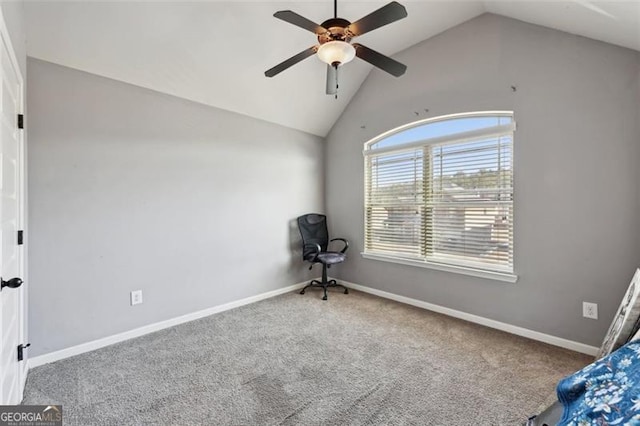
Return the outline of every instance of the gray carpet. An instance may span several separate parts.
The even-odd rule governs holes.
[[[553,393],[556,381],[590,362],[590,357],[355,291],[348,295],[332,291],[327,302],[320,300],[319,292],[309,290],[305,296],[293,292],[34,369],[29,373],[24,404],[63,404],[66,425],[137,425],[144,424],[309,425],[324,424],[375,425],[519,425]]]

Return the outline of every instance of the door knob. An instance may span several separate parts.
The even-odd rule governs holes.
[[[6,281],[0,278],[0,290],[5,287],[13,288],[17,288],[21,286],[23,284],[23,280],[20,278],[16,277]]]

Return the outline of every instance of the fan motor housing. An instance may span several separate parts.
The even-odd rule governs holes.
[[[339,40],[348,42],[351,38],[351,36],[347,30],[347,27],[352,23],[346,19],[340,18],[332,18],[323,22],[321,25],[324,28],[329,32],[322,34],[318,35],[318,40],[320,44],[323,44],[332,41]]]

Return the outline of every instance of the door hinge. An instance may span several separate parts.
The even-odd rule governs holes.
[[[19,245],[23,245],[23,230],[18,230],[17,233],[17,244]]]
[[[23,361],[24,356],[23,351],[30,346],[30,343],[25,344],[27,345],[20,344],[17,348],[17,357],[18,361]]]
[[[23,129],[24,127],[24,115],[22,114],[18,114],[17,119],[17,124],[19,129]]]

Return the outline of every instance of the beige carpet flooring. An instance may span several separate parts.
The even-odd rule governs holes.
[[[355,291],[346,296],[338,291],[331,292],[327,302],[320,300],[320,292],[310,290],[304,295],[290,293],[33,369],[29,374],[24,404],[62,404],[66,425],[433,425],[520,425],[550,397],[558,380],[591,362],[591,357]]]

